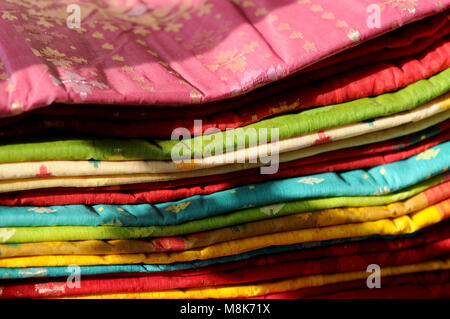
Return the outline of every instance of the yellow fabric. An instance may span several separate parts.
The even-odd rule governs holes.
[[[0,267],[28,267],[51,266],[65,266],[73,264],[82,265],[101,265],[141,263],[154,264],[163,264],[186,261],[201,260],[237,254],[274,245],[286,245],[304,242],[321,241],[342,238],[377,235],[397,235],[411,233],[440,221],[447,217],[450,199],[412,214],[390,219],[382,219],[377,221],[298,230],[265,235],[230,241],[201,248],[178,252],[145,254],[99,255],[60,255],[0,258]]]
[[[305,288],[321,286],[349,281],[365,279],[371,274],[365,271],[356,271],[354,272],[349,272],[321,275],[316,275],[290,278],[279,280],[267,281],[257,284],[221,286],[204,288],[176,289],[172,290],[147,292],[106,294],[81,296],[66,298],[69,299],[189,299],[222,298],[240,298],[260,296],[272,293],[291,291]],[[450,258],[436,259],[421,263],[399,266],[381,268],[381,286],[383,277],[401,275],[411,273],[444,270],[450,269]]]

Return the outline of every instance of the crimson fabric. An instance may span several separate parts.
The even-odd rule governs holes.
[[[362,298],[383,298],[383,294],[387,298],[446,298],[450,297],[450,270],[425,272],[403,275],[382,277],[382,283],[381,288],[368,290],[366,280],[359,280],[328,285],[301,289],[294,291],[283,292],[254,297],[248,299],[289,299],[312,298],[319,298],[323,299],[328,298],[357,298],[358,296]]]
[[[106,108],[94,105],[90,105],[84,108],[80,105],[75,106],[67,105],[56,105],[36,110],[37,114],[78,116],[114,120],[167,119],[194,118],[223,112],[239,106],[240,109],[251,102],[269,97],[281,92],[307,83],[354,69],[358,62],[358,67],[362,65],[370,65],[378,62],[391,60],[418,54],[433,44],[439,39],[447,35],[449,26],[447,13],[442,13],[407,25],[326,59],[318,62],[290,77],[265,86],[261,89],[257,89],[235,99],[214,103],[209,103],[207,107],[189,106],[183,107],[183,112],[174,112],[172,108],[157,108],[150,110],[141,107],[135,108],[131,106],[124,108],[118,108],[110,105]],[[352,63],[344,63],[350,61]]]
[[[121,185],[119,190],[112,191],[107,188],[68,189],[52,189],[0,194],[0,205],[11,206],[43,206],[77,204],[110,204],[151,203],[171,201],[195,195],[204,195],[251,183],[259,183],[265,181],[318,173],[361,168],[384,164],[404,159],[419,153],[429,148],[446,141],[450,138],[450,119],[436,126],[442,132],[436,136],[405,148],[404,147],[413,143],[410,136],[360,147],[334,151],[290,162],[281,163],[279,171],[275,174],[259,175],[257,168],[239,172],[186,179],[167,182],[160,182],[148,184],[128,185]]]
[[[67,288],[63,290],[59,289],[66,285],[66,281],[57,282],[31,281],[21,284],[14,282],[4,284],[1,298],[27,297],[65,296],[91,294],[165,290],[170,289],[214,286],[255,282],[266,280],[310,275],[365,270],[368,264],[376,263],[382,267],[402,265],[421,262],[441,256],[447,256],[450,252],[450,239],[444,230],[448,232],[450,223],[445,223],[446,229],[442,225],[415,237],[390,240],[381,240],[369,242],[352,243],[353,253],[349,254],[348,244],[319,248],[297,252],[303,254],[304,259],[294,260],[296,253],[258,257],[247,261],[207,267],[201,270],[195,269],[176,273],[172,272],[168,275],[157,274],[132,277],[122,276],[118,278],[94,278],[84,279],[80,288],[73,289]],[[391,249],[368,253],[356,253],[362,251],[363,246],[368,246],[370,251],[385,246],[403,247],[397,250]],[[333,256],[329,257],[315,258],[322,249],[331,251]],[[408,245],[423,242],[413,247]],[[381,247],[375,243],[381,243]],[[361,248],[356,246],[362,244]]]
[[[450,298],[450,282],[445,282],[434,284],[424,283],[422,282],[417,285],[411,284],[396,286],[381,287],[381,289],[363,289],[328,295],[319,296],[315,298],[326,299],[421,299]]]
[[[237,110],[232,112],[224,112],[196,119],[202,121],[203,132],[208,129],[215,128],[222,130],[240,127],[256,122],[268,117],[290,111],[320,106],[340,103],[370,96],[374,96],[399,89],[419,80],[427,78],[450,67],[450,37],[446,37],[434,44],[424,52],[416,57],[411,56],[388,62],[381,62],[360,67],[357,71],[353,70],[333,77],[329,77],[317,83],[296,88],[277,96],[241,107]],[[0,128],[0,137],[7,138],[27,136],[48,130],[58,130],[95,135],[134,138],[140,137],[169,138],[174,130],[179,127],[187,128],[194,135],[194,122],[192,118],[182,119],[153,119],[129,121],[113,121],[102,119],[93,119],[89,117],[41,115],[35,113],[24,115],[23,120]]]

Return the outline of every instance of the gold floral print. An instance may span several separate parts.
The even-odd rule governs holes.
[[[260,209],[261,213],[263,213],[268,216],[274,216],[278,214],[286,204],[284,203],[279,203],[281,204],[276,204],[268,206],[261,207]]]
[[[289,32],[285,34],[287,35],[289,39],[294,40],[304,40],[304,34],[301,32],[296,30],[292,30],[292,28],[290,24],[283,22],[279,21],[279,20],[278,16],[273,14],[269,14],[266,19],[266,23],[273,24],[277,31],[284,32]],[[311,41],[305,39],[305,43],[303,45],[303,49],[306,51],[315,51],[317,50],[315,44]],[[320,6],[318,7],[314,7],[314,5],[312,10],[318,10],[322,9],[323,10]]]
[[[324,179],[323,178],[305,177],[301,179],[297,182],[302,183],[312,185],[318,184],[324,181]]]
[[[439,153],[440,151],[439,147],[438,149],[429,149],[417,155],[416,160],[429,160],[436,157]]]
[[[344,20],[337,20],[336,15],[332,12],[325,9],[322,5],[314,4],[313,5],[312,0],[304,0],[302,1],[298,1],[299,4],[308,4],[310,11],[320,15],[321,18],[325,20],[332,21],[335,25],[336,28],[347,29],[347,37],[354,42],[360,42],[360,32],[354,28],[350,28],[348,23]],[[313,42],[307,41],[303,47],[307,51],[316,51],[316,48]]]
[[[123,62],[125,60],[124,57],[118,54],[113,55],[111,58],[113,61],[119,61]]]
[[[193,90],[190,92],[190,96],[191,100],[197,103],[199,103],[201,101],[202,95],[198,90]]]
[[[238,49],[220,51],[216,57],[216,64],[206,65],[207,68],[213,72],[214,72],[221,68],[227,69],[233,72],[244,72],[247,64],[247,59],[245,55],[255,51],[255,48],[260,44],[256,41],[253,41],[244,45],[240,50]]]
[[[275,114],[283,113],[291,111],[296,109],[300,104],[299,100],[296,100],[294,103],[288,104],[285,102],[281,102],[279,105],[279,107],[275,107],[270,110]]]
[[[267,9],[263,8],[258,8],[255,12],[255,16],[259,17],[260,16],[266,15],[268,13]]]
[[[109,43],[104,43],[102,46],[103,49],[110,50],[114,50],[114,45],[113,45]]]
[[[35,56],[42,57],[47,61],[55,65],[55,66],[66,67],[66,68],[71,66],[73,62],[80,64],[86,64],[87,60],[86,59],[74,56],[70,57],[66,56],[66,54],[59,51],[48,46],[40,50],[31,48],[31,50]]]
[[[6,20],[13,21],[18,19],[17,16],[14,15],[7,11],[5,12],[3,12],[2,17],[1,15],[2,19]]]
[[[384,0],[376,4],[380,5],[379,6],[381,10],[383,10],[387,7],[389,6],[389,7],[407,11],[410,13],[415,13],[416,8],[418,3],[418,0]]]
[[[314,43],[309,41],[305,41],[305,44],[303,46],[304,50],[307,51],[315,51],[317,50],[315,45]]]
[[[166,211],[171,211],[175,213],[177,213],[181,211],[182,210],[186,209],[191,203],[190,201],[188,202],[181,203],[177,204],[174,204],[166,208]]]
[[[0,62],[0,81],[4,81],[8,79],[8,73],[4,70],[4,66],[2,62]]]

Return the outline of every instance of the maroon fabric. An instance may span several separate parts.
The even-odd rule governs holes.
[[[260,296],[251,299],[290,299],[313,298],[323,299],[378,298],[402,298],[406,299],[415,298],[446,298],[450,297],[450,270],[444,271],[425,272],[395,276],[382,277],[381,284],[381,288],[369,289],[365,280],[360,280],[340,283],[316,287],[300,289],[295,291],[277,293]]]

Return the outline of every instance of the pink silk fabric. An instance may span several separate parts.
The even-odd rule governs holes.
[[[319,61],[404,25],[444,11],[450,6],[450,0],[423,1],[415,0],[357,0],[339,1],[317,0],[241,0],[225,1],[203,0],[176,1],[98,0],[7,0],[0,3],[0,28],[7,37],[0,37],[0,116],[5,117],[15,115],[56,102],[66,104],[113,104],[167,106],[197,105],[243,94],[255,88],[287,77]],[[68,6],[76,4],[80,9],[80,26],[72,29],[66,24],[72,13],[68,13]],[[372,20],[374,10],[379,12],[379,26]]]

